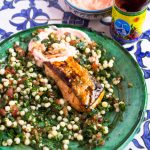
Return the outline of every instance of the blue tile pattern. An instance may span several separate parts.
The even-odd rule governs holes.
[[[144,32],[141,37],[141,40],[137,42],[136,52],[134,53],[136,58],[139,65],[142,69],[144,74],[144,76],[146,79],[150,78],[150,71],[149,69],[145,69],[149,67],[149,65],[147,64],[148,66],[147,66],[143,63],[143,59],[147,57],[148,58],[150,59],[150,48],[148,47],[147,46],[147,51],[143,52],[142,49],[141,45],[144,40],[147,40],[149,43],[150,39],[150,30],[149,30],[145,32]]]
[[[150,128],[149,127],[150,123],[150,119],[149,121],[150,117],[150,110],[147,111],[147,116],[146,120],[143,125],[143,129],[141,129],[142,134],[140,138],[139,139],[133,139],[132,141],[136,148],[141,149],[148,149],[149,150],[150,148]],[[141,143],[139,141],[140,139],[144,142]]]
[[[45,21],[44,23],[39,23],[35,21],[36,18],[40,16],[44,16],[46,19],[50,19],[48,15],[41,10],[43,9],[37,9],[36,7],[32,7],[27,9],[22,9],[20,13],[17,13],[12,16],[12,20],[13,19],[17,17],[23,17],[24,19],[25,20],[21,23],[15,23],[12,21],[11,20],[9,21],[11,25],[15,26],[17,30],[23,30],[27,29],[27,23],[30,23],[30,27],[38,26],[47,24],[49,22]],[[33,12],[32,18],[31,16],[31,12]]]
[[[17,1],[12,0],[10,1],[4,0],[3,3],[3,4],[0,9],[0,11],[7,9],[13,9],[16,8],[12,5]]]
[[[35,5],[35,0],[29,0],[30,2],[30,7],[36,6]]]
[[[137,141],[139,140],[133,139],[133,142],[136,147],[140,149],[144,149],[144,147],[140,145],[141,144]]]
[[[72,24],[85,27],[88,27],[89,21],[78,17],[73,14],[70,12],[64,12],[63,21],[64,24]]]
[[[0,40],[6,39],[7,38],[14,33],[12,32],[8,32],[0,28]]]
[[[64,11],[58,2],[58,0],[43,0],[47,2],[48,2],[48,7],[53,7],[60,10],[64,12]]]
[[[150,30],[145,31],[143,34],[142,34],[140,39],[136,44],[136,46],[134,45],[131,46],[126,48],[128,52],[129,50],[129,52],[135,50],[136,50],[134,53],[136,60],[141,68],[143,72],[145,79],[146,79],[150,78],[150,65],[148,64],[145,65],[143,62],[144,58],[146,58],[150,59],[150,47],[147,47],[147,51],[145,51],[145,48],[143,53],[143,49],[141,45],[144,41],[146,41],[150,42]]]
[[[141,138],[143,139],[145,146],[148,150],[150,149],[150,133],[149,135],[150,131],[149,127],[150,121],[146,121],[144,124],[143,129],[143,134]]]
[[[141,70],[143,70],[145,79],[149,79],[150,77],[150,70],[148,69],[149,70],[143,69]]]
[[[14,33],[32,27],[37,26],[44,25],[49,23],[56,18],[60,22],[68,24],[73,24],[85,27],[89,27],[95,30],[96,29],[100,32],[104,32],[109,33],[109,29],[108,24],[106,24],[101,21],[91,21],[82,19],[74,15],[70,12],[67,9],[64,4],[64,0],[1,0],[0,3],[0,18],[3,18],[4,23],[1,22],[0,27],[0,41],[4,40],[10,36]],[[150,81],[150,47],[143,48],[143,46],[142,46],[144,42],[150,43],[150,25],[147,25],[149,28],[142,34],[141,38],[137,43],[133,44],[131,44],[126,48],[129,53],[131,53],[138,63],[143,72],[145,79],[148,79],[145,81]],[[150,131],[149,127],[150,123],[150,110],[147,110],[147,116],[145,119],[145,121],[139,130],[138,134],[129,145],[129,149],[137,150],[140,149],[150,149]],[[148,9],[149,21],[150,19],[150,8],[148,8]],[[6,14],[10,12],[11,11],[12,12],[9,16]],[[150,89],[150,82],[148,82],[148,86]],[[7,17],[6,19],[5,17],[5,13]],[[21,9],[16,9],[19,8]],[[150,20],[149,23],[150,24]]]
[[[127,48],[125,48],[129,51],[130,51],[134,50],[134,46],[133,45]]]

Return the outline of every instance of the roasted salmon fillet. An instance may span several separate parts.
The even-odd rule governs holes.
[[[104,95],[104,91],[102,87],[99,83],[95,83],[92,79],[87,70],[80,65],[71,57],[69,57],[66,61],[58,62],[52,62],[54,63],[48,62],[44,62],[44,66],[46,75],[49,77],[53,78],[61,91],[63,96],[71,105],[73,107],[80,112],[89,111],[97,106],[101,101]]]
[[[78,111],[82,112],[89,111],[97,106],[101,101],[104,95],[104,90],[100,83],[95,80],[89,73],[87,69],[81,66],[73,57],[77,50],[72,46],[68,43],[55,43],[50,47],[46,48],[45,45],[38,41],[31,40],[29,44],[29,55],[32,56],[36,63],[38,67],[43,67],[47,76],[53,78],[63,95],[64,99],[70,103],[70,105]],[[45,35],[43,32],[41,35]]]

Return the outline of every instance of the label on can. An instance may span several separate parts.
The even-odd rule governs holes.
[[[112,36],[118,41],[122,43],[130,42],[134,42],[135,41],[141,36],[142,32],[143,24],[145,20],[146,16],[146,9],[139,12],[125,12],[121,10],[115,6],[112,9],[112,15],[111,32]]]

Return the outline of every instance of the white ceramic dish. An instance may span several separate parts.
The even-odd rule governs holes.
[[[71,3],[69,0],[64,0],[70,11],[75,15],[81,18],[91,20],[96,20],[101,19],[107,16],[111,15],[111,8],[113,7],[104,8],[106,9],[94,10],[87,10],[79,8]]]

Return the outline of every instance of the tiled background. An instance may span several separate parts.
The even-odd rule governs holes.
[[[74,24],[87,27],[91,27],[95,30],[99,31],[100,32],[105,32],[106,35],[110,36],[109,30],[109,26],[102,23],[101,22],[100,20],[96,21],[92,21],[84,20],[75,16],[69,12],[63,0],[0,0],[0,41],[1,41],[13,34],[22,30],[36,26],[48,24],[61,23]],[[128,150],[130,149],[134,150],[143,149],[143,150],[150,149],[150,133],[149,128],[150,120],[150,5],[147,12],[147,18],[144,27],[144,32],[141,40],[137,43],[124,45],[125,49],[126,48],[139,64],[139,65],[143,72],[146,81],[149,97],[149,102],[147,106],[147,111],[145,119],[145,121],[141,126],[140,132],[136,135],[132,142],[124,149]]]

